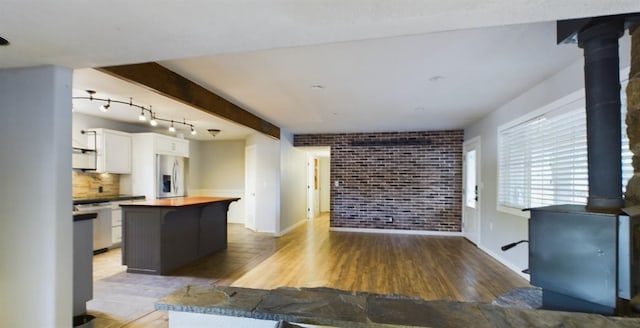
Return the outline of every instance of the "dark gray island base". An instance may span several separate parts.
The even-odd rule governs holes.
[[[179,198],[164,199],[126,204],[122,204],[123,224],[122,256],[123,264],[127,266],[127,272],[162,275],[167,274],[174,270],[195,260],[227,247],[227,212],[231,202],[239,200],[239,198],[197,197],[183,197]]]

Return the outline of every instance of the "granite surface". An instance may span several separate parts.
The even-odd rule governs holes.
[[[80,205],[100,203],[120,201],[133,200],[144,200],[146,196],[124,195],[118,195],[114,196],[103,196],[105,197],[100,196],[84,198],[73,198],[73,205]]]
[[[480,303],[444,301],[428,301],[410,297],[344,291],[326,288],[280,288],[272,290],[265,290],[234,287],[218,287],[210,285],[196,286],[189,285],[178,290],[157,302],[154,307],[158,310],[181,311],[205,314],[212,314],[281,321],[303,324],[312,324],[343,327],[515,327],[640,327],[640,318],[630,318],[608,317],[592,314],[539,310]],[[535,290],[522,290],[518,292],[530,295]]]
[[[542,308],[542,289],[538,287],[521,287],[519,288],[515,288],[500,296],[493,301],[492,304],[504,307],[510,307],[526,309],[538,309]]]

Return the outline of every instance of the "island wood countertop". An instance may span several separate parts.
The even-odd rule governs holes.
[[[176,198],[170,198],[151,200],[146,201],[134,202],[127,204],[120,204],[121,207],[183,207],[192,206],[203,205],[220,202],[231,202],[239,200],[241,198],[233,197],[180,197]]]

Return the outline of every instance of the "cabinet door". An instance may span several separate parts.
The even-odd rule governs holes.
[[[104,172],[126,174],[131,173],[131,137],[127,135],[112,133],[104,131]]]
[[[185,157],[189,157],[189,141],[187,140],[176,140],[176,155]]]
[[[189,157],[189,146],[187,140],[169,137],[163,136],[158,136],[156,140],[156,152],[160,154],[173,155],[178,156]]]
[[[113,209],[112,212],[112,227],[118,227],[122,225],[122,211],[119,207],[118,209]]]
[[[119,246],[122,242],[122,226],[117,226],[119,227],[113,227],[112,230],[112,246],[115,247]]]

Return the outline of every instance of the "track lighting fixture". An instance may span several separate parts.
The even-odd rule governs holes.
[[[108,111],[110,107],[111,101],[110,99],[107,99],[107,104],[104,104],[99,107],[99,108],[102,112],[106,112]]]
[[[155,118],[155,113],[152,112],[151,116],[150,125],[155,127],[156,125],[157,127],[158,123]]]
[[[133,103],[132,98],[127,102],[117,100],[93,97],[97,92],[93,90],[86,90],[89,96],[83,97],[72,97],[72,99],[85,100],[103,102],[103,104],[98,108],[103,112],[107,112],[110,108],[112,103],[123,104],[128,105],[132,108],[136,108],[140,110],[140,114],[138,118],[141,122],[147,120],[147,113],[149,117],[149,124],[154,127],[158,125],[158,121],[171,123],[168,129],[171,132],[176,132],[176,128],[174,127],[174,123],[181,124],[189,128],[192,135],[196,135],[197,133],[193,124],[187,123],[185,119],[181,122],[167,119],[159,118],[153,110],[151,105],[147,108]]]

